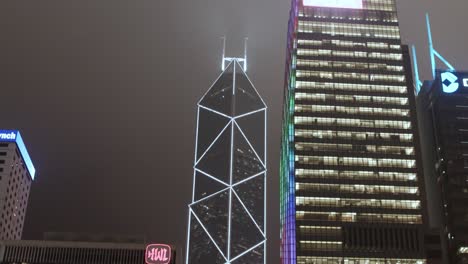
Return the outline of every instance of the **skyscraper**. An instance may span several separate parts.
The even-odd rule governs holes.
[[[408,48],[401,44],[395,0],[292,0],[289,25],[284,107],[281,167],[281,259],[284,264],[383,263],[400,264],[425,263],[424,243],[425,195],[417,132],[414,91]]]
[[[265,264],[266,232],[265,203],[266,183],[266,106],[247,76],[237,59],[233,59],[198,104],[197,129],[192,202],[189,206],[189,221],[186,264],[222,264],[226,263],[241,264]]]
[[[435,80],[425,82],[418,96],[418,114],[421,130],[421,137],[423,148],[423,157],[429,204],[429,216],[432,226],[440,229],[442,234],[444,250],[448,257],[450,263],[468,263],[468,179],[467,175],[468,167],[468,73],[445,71],[438,71]]]
[[[26,212],[30,188],[35,175],[35,169],[26,148],[19,131],[4,130],[0,130],[0,240],[16,240],[21,239]]]

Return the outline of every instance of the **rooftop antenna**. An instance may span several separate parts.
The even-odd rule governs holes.
[[[426,13],[426,22],[428,38],[429,48],[429,52],[431,64],[431,71],[434,80],[436,77],[436,73],[437,67],[436,62],[436,58],[446,65],[450,71],[455,71],[455,69],[434,47],[431,28],[429,13]],[[412,49],[413,61],[415,81],[414,86],[415,84],[416,90],[416,94],[418,94],[423,84],[419,78],[419,72],[417,60],[416,48],[413,44]]]
[[[223,46],[222,61],[221,70],[223,71],[225,70],[226,62],[230,62],[234,60],[236,60],[243,63],[243,68],[244,72],[247,72],[247,42],[248,38],[245,38],[244,41],[244,57],[227,57],[225,56],[226,46],[226,37],[224,36],[222,37],[223,41]]]
[[[447,66],[451,71],[455,71],[455,68],[438,52],[434,49],[430,21],[429,15],[430,14],[426,13],[426,19],[428,36],[429,46],[430,57],[431,61],[432,73],[434,80],[436,77],[436,61],[435,59],[437,58]]]
[[[224,36],[220,38],[224,39],[223,40],[223,44],[222,59],[222,64],[221,68],[223,72],[225,69],[225,60],[226,62],[225,57],[226,41],[226,37]]]
[[[244,71],[247,72],[247,44],[248,40],[247,36],[244,40]]]

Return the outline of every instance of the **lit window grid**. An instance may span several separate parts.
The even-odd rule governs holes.
[[[353,170],[323,169],[324,168],[311,169],[297,168],[295,172],[297,180],[303,179],[312,180],[340,180],[348,182],[363,181],[379,181],[383,183],[388,182],[394,182],[403,183],[407,184],[411,186],[415,186],[417,181],[417,176],[415,172],[411,172],[379,171],[380,172],[361,170]]]
[[[320,152],[333,152],[337,153],[341,152],[348,153],[365,154],[384,155],[394,155],[411,156],[415,155],[413,147],[395,146],[375,145],[369,144],[366,145],[350,144],[318,143],[300,142],[296,142],[295,147],[298,153],[311,152],[309,151]]]
[[[392,74],[393,75],[377,74],[373,74],[354,72],[339,72],[321,71],[317,71],[297,70],[297,78],[305,78],[303,77],[312,78],[316,78],[339,81],[341,80],[352,81],[374,82],[383,83],[398,83],[402,84],[406,83],[406,77],[402,74],[398,75]]]
[[[381,132],[371,131],[341,131],[326,129],[296,129],[295,131],[296,141],[300,141],[302,139],[325,140],[336,142],[341,141],[353,140],[354,142],[365,141],[378,141],[382,144],[388,144],[393,143],[393,145],[397,144],[399,146],[412,146],[413,138],[413,134],[407,133],[392,132],[392,133]]]
[[[417,210],[421,209],[421,202],[418,200],[406,200],[384,199],[380,199],[352,198],[330,197],[307,197],[296,195],[296,206],[301,206],[310,208],[314,208],[316,210],[320,210],[317,208],[324,208],[328,211],[340,208],[347,210],[351,210],[352,208],[369,209],[375,208],[380,209],[408,210]],[[335,194],[338,196],[343,195],[339,192]],[[333,192],[326,195],[333,195]]]
[[[399,117],[408,118],[410,113],[409,109],[386,108],[378,107],[356,107],[346,106],[324,105],[296,104],[295,113],[327,113],[333,111],[334,113],[350,115],[377,116],[375,117]]]
[[[325,211],[312,211],[296,210],[296,221],[306,220],[309,222],[314,222],[318,224],[329,224],[352,223],[370,223],[393,224],[401,224],[418,225],[422,224],[422,218],[421,214],[413,214],[395,213],[391,212],[385,213],[347,212]]]
[[[340,195],[344,195],[348,194],[353,195],[365,195],[370,197],[391,196],[400,196],[404,195],[417,197],[419,194],[419,188],[415,187],[391,185],[381,185],[349,184],[340,184],[318,183],[308,183],[296,182],[296,193],[308,193],[306,194],[314,193],[318,194],[335,193],[339,193]]]
[[[368,11],[385,11],[391,13],[397,12],[396,11],[396,5],[394,0],[363,0],[363,3],[362,10],[367,10],[367,12],[365,13],[371,14],[373,13]],[[305,10],[308,11],[317,9],[318,8],[312,7],[304,7]]]
[[[396,5],[395,0],[363,0],[363,8],[367,10],[376,10],[383,11],[396,12]]]
[[[0,180],[3,180],[3,192],[0,192],[0,199],[4,202],[0,210],[1,217],[0,220],[0,240],[19,240],[22,236],[29,194],[35,170],[31,162],[29,167],[24,159],[28,154],[24,152],[25,148],[21,138],[17,138],[16,142],[0,142],[6,144],[0,151],[4,153],[0,157]],[[16,136],[19,137],[19,131]]]
[[[384,264],[382,263],[389,264],[426,264],[426,260],[422,259],[412,259],[390,258],[364,258],[342,257],[310,257],[298,256],[297,260],[297,264],[344,264],[342,263],[351,264]]]
[[[296,264],[296,219],[295,196],[295,172],[294,147],[292,144],[294,141],[294,127],[293,123],[294,107],[295,103],[294,99],[295,75],[294,67],[295,61],[295,56],[291,54],[290,61],[293,66],[288,70],[287,75],[288,75],[285,94],[285,104],[283,114],[283,126],[282,145],[281,150],[282,156],[280,168],[281,178],[280,176],[281,191],[280,198],[281,206],[280,229],[281,245],[280,252],[281,262],[284,264]]]
[[[311,49],[301,48],[297,50],[297,54],[301,58],[307,56],[307,59],[319,59],[322,57],[343,59],[343,58],[347,59],[351,58],[364,60],[367,59],[378,61],[402,61],[404,56],[400,53],[393,53],[368,51],[347,51],[343,50],[321,49]]]
[[[379,52],[385,50],[389,51],[392,49],[401,51],[401,46],[395,44],[395,42],[391,41],[387,44],[368,45],[366,44],[363,50],[361,46],[359,51],[350,53],[349,51],[345,50],[336,51],[336,52],[330,50],[330,54],[326,51],[330,42],[337,47],[342,47],[343,49],[356,48],[359,44],[352,43],[350,44],[340,40],[333,40],[326,44],[327,41],[316,41],[315,46],[319,46],[323,49],[314,54],[313,51],[307,55],[307,58],[297,51],[300,60],[306,59],[311,60],[318,60],[322,59],[326,61],[331,59],[336,60],[340,59],[340,57],[352,60],[356,60],[360,63],[379,61],[386,60],[387,64],[392,65],[399,64],[402,60],[402,56],[393,52]],[[420,214],[413,215],[381,214],[371,213],[367,214],[352,212],[346,213],[326,212],[324,214],[335,215],[335,221],[340,222],[348,222],[355,221],[359,218],[361,222],[366,220],[370,223],[376,222],[387,223],[405,223],[418,224],[422,223],[422,218]],[[351,180],[356,180],[356,174],[368,179],[371,178],[376,178],[382,182],[387,181],[391,182],[400,180],[400,184],[408,180],[408,182],[413,184],[417,182],[416,174],[414,169],[402,169],[394,168],[400,172],[389,171],[391,172],[350,171],[347,173],[339,168],[336,170],[326,170],[329,172],[328,176],[332,175],[336,175],[338,180],[342,177],[346,176]],[[315,98],[306,102],[312,104],[316,103],[320,104],[329,101],[342,103],[347,106],[355,104],[361,106],[363,103],[370,107],[380,104],[386,107],[391,105],[400,106],[403,110],[408,110],[408,100],[405,98],[393,100],[394,99],[386,100],[388,99],[380,100],[375,97],[369,97],[365,98],[352,96],[347,98],[342,96],[333,98],[327,94],[335,92],[328,90],[324,96],[318,99],[323,101],[314,102]],[[359,127],[361,131],[370,130],[364,133],[365,136],[372,135],[377,139],[377,134],[379,138],[383,133],[390,141],[394,141],[397,136],[402,145],[412,144],[412,134],[411,126],[407,128],[408,132],[398,131],[396,129],[373,127],[369,127],[369,129],[363,128],[353,123],[353,128]],[[315,15],[323,11],[318,8],[305,8],[306,13],[301,10],[299,12],[299,16],[303,15],[308,12],[307,16],[312,17],[308,14],[315,14],[314,19],[333,20],[351,20],[351,17],[344,17],[339,15],[331,16],[325,13],[333,13],[333,9],[324,9],[322,18]],[[364,1],[365,9],[377,9],[391,11],[395,11],[396,9],[394,1],[375,0],[371,1]],[[356,16],[352,19],[356,23],[360,23],[365,21],[378,22],[390,22],[390,20],[385,21],[385,17],[382,19],[381,13],[375,13],[376,17],[372,19],[372,13],[367,13],[365,18],[357,12],[355,12]],[[346,130],[352,128],[350,127],[338,127],[333,124],[328,124],[328,126],[320,127],[316,130],[325,132],[324,134],[333,129],[345,130],[345,131],[333,131],[329,134],[339,135],[337,134],[341,132],[348,133]],[[320,92],[320,87],[309,85],[309,83],[318,83],[320,76],[317,78],[317,82],[304,82],[305,79],[313,79],[309,76],[301,78],[299,74],[295,76],[299,83],[305,84],[301,88],[305,87],[314,89],[313,93]],[[346,259],[346,261],[352,261],[352,263],[369,263],[379,259],[360,258],[335,258],[341,263]],[[306,174],[313,170],[311,169],[303,169],[300,167],[296,167],[296,180],[301,179],[300,175],[305,175],[300,171],[308,171]],[[308,257],[301,260],[307,260],[307,263],[312,263],[316,264],[315,260],[322,259],[320,258],[316,258]],[[386,71],[381,68],[376,70],[381,72],[376,74],[388,73],[396,68],[389,67]],[[394,93],[398,93],[397,88],[392,88],[385,91],[379,91],[387,94]],[[391,116],[388,120],[381,120],[391,122],[386,124],[391,124],[402,125],[394,122],[398,122],[398,120],[393,120]],[[392,12],[390,13],[384,14],[393,17],[393,22],[397,22],[396,13]],[[415,263],[419,264],[426,262],[422,260],[408,260],[408,263]],[[295,124],[295,130],[304,130],[304,125],[299,125]],[[323,169],[317,169],[315,175],[322,175]],[[400,259],[396,259],[394,263],[406,263],[405,260]],[[293,263],[298,263],[302,257],[298,255],[297,259],[293,259]],[[406,97],[407,90],[403,87],[403,92],[399,92]],[[298,107],[303,101],[296,98]],[[311,124],[306,128],[316,128],[315,124]],[[333,82],[337,80],[334,76],[332,81],[322,81],[322,83],[327,82]],[[307,42],[308,40],[298,40],[299,44],[305,44],[301,41]],[[353,32],[343,32],[343,34],[353,35]],[[299,210],[297,217],[298,220],[301,219],[300,212]],[[333,69],[339,71],[343,65]],[[299,50],[304,49],[306,48],[300,45]],[[364,36],[368,37],[372,34],[364,34]],[[293,63],[291,67],[295,68],[295,63]],[[303,95],[297,92],[296,95],[302,96]],[[318,245],[322,241],[315,241]],[[395,63],[387,63],[393,60]],[[349,131],[350,134],[357,131]],[[322,263],[334,263],[326,261]],[[349,84],[349,86],[353,86],[356,84]],[[393,84],[388,86],[398,86]],[[352,138],[353,142],[357,138]],[[339,214],[340,219],[336,218]],[[329,24],[330,24],[330,21],[325,21]],[[315,40],[309,40],[313,43]],[[290,97],[285,100],[289,101]],[[377,91],[369,91],[373,93]],[[312,98],[307,96],[307,99]],[[394,101],[400,101],[400,103],[396,102]],[[296,114],[300,112],[297,110]],[[311,220],[306,217],[305,219]],[[389,37],[394,37],[394,35]],[[307,53],[308,51],[303,52]]]
[[[298,31],[300,33],[317,33],[334,36],[359,37],[369,38],[386,39],[400,39],[400,32],[398,26],[371,25],[367,24],[345,23],[329,22],[307,21],[299,20]]]
[[[391,168],[395,168],[414,169],[416,166],[416,159],[403,159],[379,158],[357,157],[330,156],[325,156],[300,155],[296,155],[295,158],[297,164],[304,165],[310,165],[333,166],[360,166],[364,167]],[[327,155],[327,153],[323,154]]]
[[[387,95],[395,95],[400,96],[407,93],[407,88],[403,85],[390,85],[368,84],[345,83],[339,82],[324,82],[316,81],[318,82],[310,81],[297,81],[295,89],[307,90],[314,91],[314,92],[327,90],[326,91],[337,93],[342,92],[351,92],[363,94],[368,93],[383,93]]]
[[[311,117],[295,116],[294,121],[295,125],[303,125],[326,126],[344,127],[375,128],[388,129],[407,130],[411,130],[411,121],[403,121],[381,120],[358,119],[344,118],[337,118],[315,117]]]
[[[375,106],[380,106],[399,107],[408,109],[408,98],[402,97],[396,97],[392,95],[386,96],[355,95],[345,95],[326,93],[306,93],[306,92],[295,92],[295,99],[298,101],[302,101],[312,103],[317,103],[354,104],[362,106],[365,104]],[[322,90],[321,92],[333,92],[331,91],[326,91]]]
[[[468,247],[459,247],[458,252],[457,250],[457,254],[461,255],[462,254],[468,254]]]
[[[294,189],[295,184],[294,171],[294,147],[289,143],[294,141],[294,128],[291,121],[287,121],[292,117],[294,101],[292,100],[287,102],[288,106],[286,108],[285,115],[286,123],[284,121],[282,150],[283,154],[281,169],[282,178],[281,189],[282,187],[281,196],[282,209],[281,220],[281,235],[282,239],[281,252],[281,257],[284,263],[292,264],[295,258],[296,252],[296,243],[295,200],[295,193]],[[292,91],[288,91],[288,93],[292,93]]]
[[[386,72],[394,74],[399,73],[404,73],[404,69],[402,65],[394,65],[382,63],[357,62],[339,61],[329,61],[317,60],[297,59],[297,67],[303,69],[301,68],[323,69],[330,69],[342,71],[351,71],[355,70],[369,72],[369,71],[382,72]]]
[[[321,48],[332,47],[337,50],[343,49],[345,50],[349,49],[375,51],[401,51],[401,44],[394,44],[386,42],[382,42],[381,40],[377,41],[361,40],[362,41],[348,40],[322,39],[297,39],[298,47],[303,48],[314,48],[316,49]]]

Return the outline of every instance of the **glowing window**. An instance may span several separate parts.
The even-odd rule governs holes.
[[[304,6],[328,7],[339,8],[347,8],[362,9],[363,7],[362,0],[304,0],[303,2]]]

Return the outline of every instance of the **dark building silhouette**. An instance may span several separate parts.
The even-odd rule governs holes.
[[[111,243],[95,242],[78,242],[56,241],[0,241],[0,263],[5,264],[23,263],[24,264],[107,264],[111,263],[120,264],[141,264],[145,263],[145,254],[146,244],[140,244]],[[175,251],[172,251],[174,254],[169,264],[175,264]]]
[[[348,0],[329,1],[309,0],[293,0],[290,14],[285,86],[281,167],[281,260],[283,264],[362,264],[366,263],[411,264],[426,264],[426,256],[431,247],[425,247],[424,240],[432,236],[425,233],[426,202],[417,128],[414,89],[408,47],[401,44],[396,4],[394,0]]]
[[[468,73],[437,71],[436,80],[425,82],[418,96],[418,115],[420,124],[424,166],[429,204],[429,222],[431,227],[440,229],[443,247],[443,251],[448,259],[448,263],[468,263]]]
[[[265,203],[266,159],[266,106],[250,81],[237,59],[233,59],[198,104],[197,131],[192,201],[189,207],[189,221],[186,264],[218,264],[230,263],[261,264],[265,263],[266,233]]]

